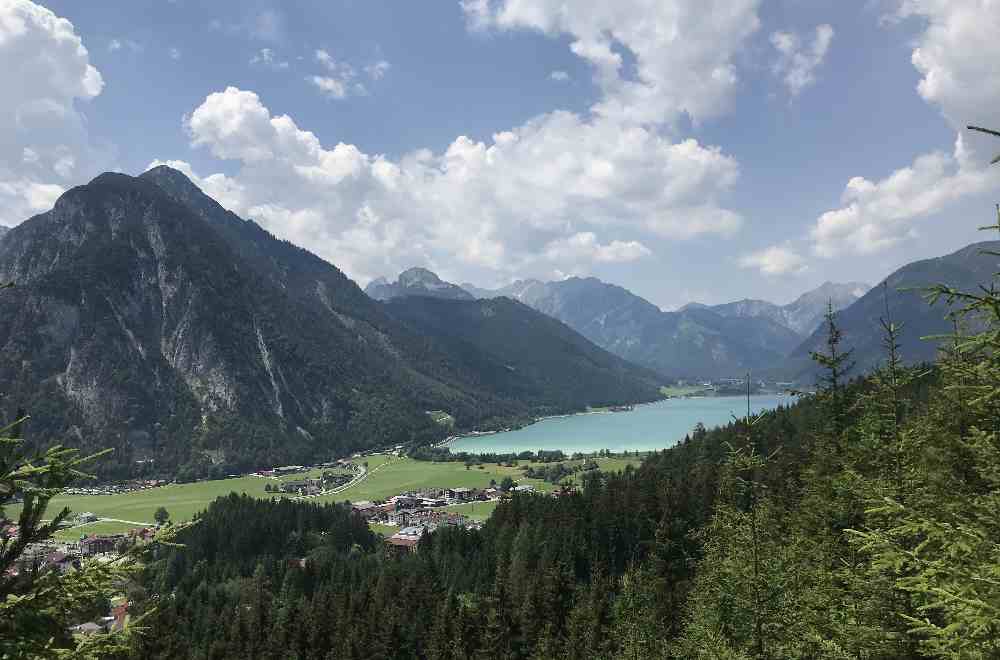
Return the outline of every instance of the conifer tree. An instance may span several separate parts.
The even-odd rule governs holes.
[[[825,352],[815,351],[810,352],[810,356],[821,369],[818,395],[826,402],[829,430],[835,449],[839,449],[840,437],[845,428],[846,403],[844,390],[847,374],[853,369],[854,363],[852,357],[853,349],[844,350],[841,346],[842,332],[836,322],[836,313],[833,308],[831,300],[824,316],[827,333]]]
[[[929,291],[930,303],[946,302],[955,320],[970,319],[978,331],[965,337],[953,336],[945,358],[939,364],[941,386],[947,396],[931,399],[927,413],[914,420],[903,444],[904,481],[899,491],[870,497],[865,526],[851,532],[855,544],[871,556],[871,574],[892,581],[894,587],[908,595],[913,605],[896,613],[907,625],[907,634],[918,642],[920,651],[929,656],[983,658],[1000,656],[1000,503],[1000,436],[998,430],[1000,403],[1000,294],[997,273],[991,282],[980,286],[980,291],[961,291],[946,285],[937,285]],[[955,401],[961,402],[961,423],[955,424]],[[1000,206],[997,224],[984,229],[1000,230]]]
[[[133,575],[144,549],[137,546],[110,562],[84,561],[79,570],[62,571],[38,566],[24,555],[28,547],[51,538],[71,513],[66,507],[52,515],[49,511],[49,502],[72,482],[92,477],[83,471],[83,466],[106,454],[109,450],[82,457],[77,450],[56,445],[30,459],[25,453],[20,431],[29,417],[20,412],[20,417],[0,432],[0,518],[7,507],[20,501],[21,508],[17,520],[18,534],[0,537],[0,657],[23,658],[88,658],[109,657],[127,652],[133,635],[142,629],[138,619],[129,627],[114,633],[73,638],[68,627],[105,613],[101,609]],[[157,536],[156,542],[166,542],[168,535]]]

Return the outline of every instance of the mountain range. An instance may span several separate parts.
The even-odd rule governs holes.
[[[743,375],[746,371],[774,370],[817,327],[830,302],[838,310],[850,304],[869,287],[859,283],[839,284],[827,283],[783,307],[766,301],[746,300],[722,305],[710,306],[692,303],[676,311],[663,311],[648,301],[621,287],[593,278],[572,278],[559,281],[520,280],[499,289],[483,289],[467,283],[449,286],[446,290],[462,289],[481,299],[508,298],[519,301],[568,325],[598,345],[626,359],[654,370],[668,378],[717,378]],[[376,289],[380,294],[396,297],[434,295],[445,288],[437,276],[425,277],[435,287],[425,293],[419,284],[397,288],[390,294],[383,286]]]
[[[939,346],[932,337],[954,331],[945,302],[930,306],[926,299],[926,287],[941,283],[963,290],[975,290],[1000,270],[1000,240],[970,245],[949,255],[918,261],[899,268],[873,289],[861,282],[835,283],[827,282],[784,306],[753,298],[717,305],[691,303],[675,311],[662,311],[651,303],[621,287],[592,278],[571,278],[559,281],[520,280],[499,289],[484,289],[465,282],[460,287],[479,299],[511,298],[562,321],[608,351],[662,374],[666,378],[704,378],[739,377],[749,369],[767,378],[793,380],[805,385],[813,383],[817,373],[809,353],[823,350],[827,331],[823,320],[829,304],[833,306],[843,339],[843,348],[853,350],[854,374],[867,373],[885,359],[880,319],[887,317],[902,327],[900,350],[903,361],[909,364],[933,361]],[[419,287],[407,289],[402,295],[421,295]]]
[[[806,338],[820,326],[830,304],[835,311],[846,308],[862,296],[870,289],[869,285],[857,282],[841,283],[826,282],[818,287],[801,295],[794,301],[785,305],[779,305],[763,300],[749,299],[709,306],[691,302],[681,310],[696,307],[709,309],[725,317],[738,318],[768,318]]]
[[[577,333],[523,305],[471,300],[447,302],[460,306],[463,322],[476,317],[480,336],[456,336],[420,310],[422,298],[397,306],[378,304],[334,266],[224,209],[177,171],[160,166],[138,177],[107,173],[64,193],[52,209],[15,226],[0,241],[0,280],[16,284],[0,294],[0,405],[8,421],[22,408],[30,412],[26,438],[35,445],[62,442],[83,448],[114,447],[113,458],[101,467],[108,476],[135,473],[136,465],[159,474],[194,476],[340,455],[363,448],[429,442],[445,434],[426,412],[441,408],[454,415],[458,428],[497,427],[544,414],[657,398],[658,377],[592,345]],[[504,337],[520,336],[550,356],[544,375],[513,357]]]
[[[992,278],[998,260],[982,251],[1000,249],[1000,242],[976,244],[947,256],[906,265],[869,292],[859,283],[827,284],[784,306],[754,300],[665,311],[625,289],[590,277],[554,282],[524,280],[494,291],[450,284],[425,269],[406,270],[395,282],[375,281],[364,292],[335,266],[221,207],[178,171],[160,166],[138,177],[107,173],[64,193],[53,207],[0,235],[0,280],[16,285],[0,293],[0,411],[10,421],[23,409],[31,414],[25,436],[35,446],[60,442],[88,449],[112,445],[115,454],[101,468],[107,476],[146,472],[187,477],[337,456],[361,449],[437,440],[447,432],[426,412],[441,409],[453,415],[458,429],[501,428],[541,415],[658,398],[658,385],[666,379],[738,376],[747,370],[805,381],[813,377],[808,353],[822,346],[823,329],[814,327],[830,301],[861,371],[881,358],[879,319],[887,313],[904,327],[901,351],[909,363],[933,359],[936,345],[919,338],[951,331],[944,306],[928,307],[915,288],[941,282],[970,290]]]

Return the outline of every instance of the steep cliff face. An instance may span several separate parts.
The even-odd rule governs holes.
[[[103,469],[125,474],[140,465],[163,474],[181,467],[203,474],[212,462],[226,470],[339,455],[356,449],[432,439],[442,432],[424,412],[433,408],[447,408],[463,426],[473,426],[486,419],[523,416],[566,401],[562,399],[519,400],[497,389],[495,375],[502,366],[476,357],[481,347],[457,346],[392,317],[335,267],[221,208],[178,172],[161,167],[140,178],[108,173],[63,195],[53,209],[14,227],[0,242],[0,277],[17,285],[0,293],[0,405],[7,420],[22,406],[32,414],[27,437],[38,445],[64,441],[87,448],[114,446],[114,458]],[[581,407],[591,402],[575,399],[570,405]]]
[[[5,403],[23,405],[33,413],[31,427],[39,441],[90,435],[96,446],[111,440],[121,461],[151,457],[189,448],[224,451],[209,424],[232,416],[270,428],[282,437],[303,438],[301,432],[343,406],[337,389],[310,388],[308,380],[318,365],[303,359],[301,342],[289,341],[288,322],[304,312],[290,307],[272,287],[246,266],[214,231],[151,183],[121,175],[106,174],[63,195],[53,209],[13,229],[0,248],[0,277],[17,285],[0,295],[0,378],[7,386]]]

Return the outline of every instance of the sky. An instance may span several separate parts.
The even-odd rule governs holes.
[[[965,130],[966,124],[1000,127],[1000,0],[400,0],[260,1],[139,0],[116,2],[0,0],[0,223],[14,225],[51,207],[62,192],[108,170],[137,174],[164,162],[181,170],[224,206],[334,263],[361,285],[416,265],[432,269],[446,280],[494,288],[528,276],[547,280],[591,275],[625,287],[668,310],[692,301],[718,303],[749,297],[784,303],[827,280],[877,282],[904,263],[945,254],[987,237],[976,229],[992,221],[1000,194],[1000,166],[987,166],[1000,149],[1000,140]]]

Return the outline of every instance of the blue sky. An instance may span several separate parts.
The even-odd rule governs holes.
[[[492,286],[518,278],[593,275],[629,288],[663,307],[754,297],[783,302],[826,280],[876,282],[902,263],[951,251],[977,239],[1000,189],[1000,170],[985,167],[998,145],[959,130],[966,123],[1000,125],[1000,71],[988,64],[1000,58],[1000,3],[996,0],[771,0],[621,0],[617,2],[535,0],[260,2],[137,1],[97,3],[0,1],[0,84],[11,91],[0,136],[0,221],[11,225],[49,207],[61,191],[110,168],[137,174],[156,161],[178,166],[226,206],[334,262],[361,283],[415,265],[430,267],[447,279]]]

